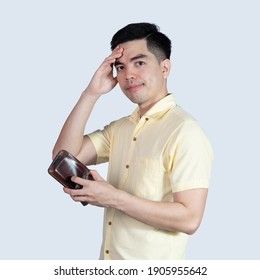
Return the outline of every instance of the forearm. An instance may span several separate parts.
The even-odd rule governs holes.
[[[90,181],[78,177],[72,178],[73,182],[82,185],[83,189],[75,190],[65,189],[64,191],[73,196],[74,201],[83,201],[98,206],[118,209],[127,215],[146,224],[148,224],[162,230],[182,232],[189,234],[193,234],[199,226],[204,212],[208,190],[205,188],[201,188],[193,189],[177,192],[173,194],[173,202],[152,201],[137,197],[116,188],[107,182],[95,171],[90,171],[95,181]]]
[[[81,149],[83,142],[84,130],[90,114],[98,98],[102,95],[111,91],[115,87],[117,83],[117,79],[113,75],[113,69],[112,65],[115,63],[116,59],[122,56],[123,48],[116,48],[103,62],[97,70],[93,76],[88,86],[81,96],[79,100],[73,109],[66,121],[63,127],[55,145],[53,151],[53,157],[62,149],[67,150],[75,156],[77,156]]]
[[[64,124],[59,136],[53,149],[53,158],[60,150],[64,149],[76,156],[79,152],[82,146],[84,133],[86,124],[88,120],[92,110],[99,96],[94,96],[89,93],[87,88],[82,94],[80,98],[68,117]]]
[[[199,226],[201,219],[202,214],[196,213],[187,207],[183,204],[179,202],[161,202],[151,201],[136,197],[129,194],[125,192],[120,192],[115,203],[114,207],[122,211],[126,214],[146,224],[148,224],[162,230],[182,232],[189,234],[193,234]]]

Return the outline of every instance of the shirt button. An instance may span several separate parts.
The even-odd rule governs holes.
[[[109,220],[108,225],[112,225],[112,222],[110,221]]]
[[[134,136],[133,141],[136,141],[138,139],[135,137]]]
[[[126,165],[127,170],[129,167],[129,165]]]
[[[108,254],[109,254],[109,250],[106,250],[105,253]]]
[[[148,121],[150,119],[147,117],[146,116],[145,121]]]

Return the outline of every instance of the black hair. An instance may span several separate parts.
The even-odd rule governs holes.
[[[111,43],[111,51],[115,48],[120,44],[130,41],[141,39],[145,39],[146,41],[148,50],[155,55],[159,62],[165,59],[170,59],[171,51],[171,41],[167,36],[160,32],[160,28],[156,25],[151,23],[131,23],[116,32],[112,38]]]

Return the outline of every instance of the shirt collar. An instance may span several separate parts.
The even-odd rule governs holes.
[[[172,107],[174,107],[176,104],[173,94],[169,94],[160,100],[151,108],[143,115],[143,118],[157,118],[162,116],[167,111]],[[139,122],[140,118],[140,112],[139,107],[137,107],[130,117],[130,120],[136,123]]]

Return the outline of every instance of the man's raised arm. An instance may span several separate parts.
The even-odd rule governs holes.
[[[84,133],[85,127],[94,106],[99,97],[104,94],[111,91],[115,87],[117,83],[117,78],[113,76],[113,64],[115,63],[116,59],[122,56],[123,49],[118,47],[103,61],[103,62],[97,70],[91,80],[87,88],[84,90],[75,106],[68,117],[64,124],[59,136],[53,149],[52,157],[55,157],[59,151],[63,149],[66,150],[78,158],[81,152],[82,155],[82,148],[88,149],[88,159],[84,159],[84,164],[94,164],[96,160],[96,153],[93,144],[87,136],[84,137]],[[78,159],[83,160],[83,157]]]

